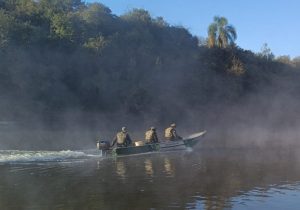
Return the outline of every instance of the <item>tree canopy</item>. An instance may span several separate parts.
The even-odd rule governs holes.
[[[181,118],[182,114],[188,115],[191,110],[201,113],[202,108],[218,104],[240,103],[248,96],[271,87],[276,91],[279,75],[289,75],[292,79],[286,87],[291,89],[299,77],[299,63],[296,58],[293,65],[285,65],[286,59],[269,60],[270,51],[265,50],[259,55],[233,45],[237,35],[234,27],[228,23],[227,18],[215,16],[213,23],[209,26],[208,45],[199,44],[199,40],[183,27],[170,25],[161,17],[152,17],[147,10],[134,9],[120,16],[114,15],[108,7],[100,3],[87,4],[80,0],[0,0],[0,95],[1,119],[27,119],[30,113],[47,118],[56,115],[60,116],[69,110],[77,110],[88,113],[118,114],[119,118],[127,116],[156,120],[162,123]]]
[[[215,16],[214,18],[214,22],[208,26],[208,46],[211,47],[215,47],[225,48],[233,44],[237,37],[237,34],[235,29],[232,25],[228,24],[228,22],[226,18],[224,17]]]

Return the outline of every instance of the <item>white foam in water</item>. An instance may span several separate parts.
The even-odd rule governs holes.
[[[72,151],[68,150],[58,151],[30,151],[8,150],[0,150],[0,163],[7,163],[28,162],[38,162],[57,161],[61,161],[73,159],[77,159],[91,157],[99,157],[99,155],[92,154],[88,154],[82,151]]]
[[[187,147],[187,152],[193,152],[193,148],[189,147]]]

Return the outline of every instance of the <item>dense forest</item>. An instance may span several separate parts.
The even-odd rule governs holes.
[[[100,124],[120,126],[127,123],[139,129],[152,125],[164,126],[173,121],[192,129],[233,124],[248,126],[258,121],[273,128],[296,126],[299,119],[296,115],[300,102],[300,58],[291,59],[287,56],[275,57],[267,46],[257,53],[242,49],[233,42],[238,34],[230,24],[226,29],[229,36],[217,37],[217,24],[226,18],[215,17],[215,22],[208,27],[208,38],[201,38],[194,36],[184,27],[170,25],[161,17],[152,17],[147,10],[134,9],[120,16],[114,15],[110,9],[101,3],[88,4],[80,0],[0,0],[0,121],[29,122],[39,121],[49,126],[63,126],[66,121],[80,122],[86,125],[101,128]]]

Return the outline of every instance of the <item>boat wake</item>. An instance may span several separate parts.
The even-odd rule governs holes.
[[[102,157],[102,154],[98,151],[100,150],[91,150],[73,151],[69,150],[57,151],[30,151],[10,150],[0,150],[0,163],[22,163],[43,162],[60,162],[76,160],[81,160],[93,158],[97,158]]]

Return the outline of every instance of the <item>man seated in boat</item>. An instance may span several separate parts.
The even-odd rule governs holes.
[[[111,148],[112,147],[116,144],[117,144],[117,147],[126,147],[131,145],[132,141],[127,131],[127,128],[126,127],[122,127],[122,130],[116,134],[115,138],[113,140],[112,144]]]
[[[146,144],[149,144],[158,143],[158,139],[156,131],[156,128],[155,127],[151,127],[147,132],[146,130],[145,137]]]
[[[175,127],[176,129],[176,125],[177,124],[173,123],[169,126],[171,127],[166,128],[165,131],[165,139],[169,140],[171,141],[180,140],[183,138],[181,137],[177,134]]]

